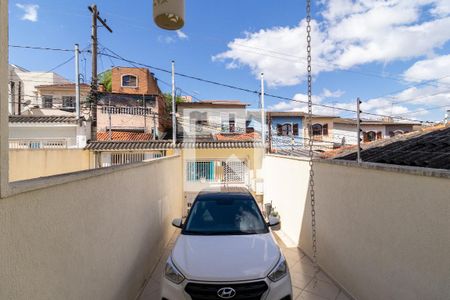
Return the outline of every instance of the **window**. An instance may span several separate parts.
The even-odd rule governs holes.
[[[324,124],[322,129],[322,133],[324,136],[328,136],[328,124]]]
[[[123,75],[122,78],[122,87],[137,87],[137,77],[133,75]]]
[[[277,124],[277,134],[278,136],[282,136],[282,125],[281,124]]]
[[[314,124],[312,127],[313,136],[321,136],[323,133],[323,128],[321,124]]]
[[[264,220],[256,203],[250,196],[246,197],[244,196],[217,197],[205,195],[202,199],[197,198],[193,205],[183,230],[183,234],[202,235],[225,235],[260,234],[269,232]]]
[[[230,114],[229,117],[229,131],[230,133],[234,133],[235,131],[235,114]]]
[[[189,116],[190,120],[190,132],[202,132],[204,126],[207,126],[207,112],[201,113],[197,111],[193,111],[195,112],[191,112]]]
[[[209,161],[189,161],[186,165],[186,182],[204,182],[227,183],[241,184],[246,182],[248,175],[247,163],[245,161],[237,160],[231,160],[227,161],[219,160],[213,160]]]
[[[75,106],[75,97],[73,96],[64,96],[62,97],[63,107],[66,108],[74,108]]]
[[[282,127],[282,136],[287,136],[291,135],[291,128],[292,128],[291,124],[283,124]]]
[[[298,123],[297,123],[293,125],[293,134],[294,136],[298,136],[299,134],[299,127]]]
[[[364,132],[364,142],[368,142],[375,141],[377,137],[377,136],[376,132],[372,131],[368,131],[370,132]]]
[[[46,95],[42,97],[43,107],[44,108],[52,108],[53,106],[53,96],[49,95]]]

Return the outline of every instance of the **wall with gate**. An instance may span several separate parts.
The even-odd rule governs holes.
[[[450,172],[367,164],[360,167],[353,163],[340,162],[316,162],[314,167],[318,239],[318,259],[321,267],[353,296],[358,299],[447,299],[450,294],[450,257],[448,253],[450,246]],[[311,224],[308,185],[308,163],[304,160],[287,157],[268,156],[264,161],[265,181],[265,202],[272,202],[276,209],[280,213],[285,240],[292,245],[298,245],[311,256]]]

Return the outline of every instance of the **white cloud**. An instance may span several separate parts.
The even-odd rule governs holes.
[[[169,36],[158,36],[158,40],[160,43],[171,44],[176,42],[176,41],[173,37]]]
[[[419,61],[412,65],[409,69],[404,72],[404,78],[409,81],[414,82],[421,82],[425,81],[436,80],[442,83],[450,83],[450,54],[435,57],[435,58]]]
[[[349,69],[355,66],[376,62],[384,63],[433,55],[435,50],[450,40],[450,0],[388,0],[384,1],[364,0],[321,0],[324,20],[320,23],[313,21],[312,26],[313,70],[314,74],[341,69]],[[213,61],[225,61],[227,68],[248,67],[256,78],[263,71],[270,86],[284,86],[295,85],[305,80],[306,68],[305,64],[306,46],[305,39],[306,31],[305,22],[301,21],[296,27],[276,27],[245,34],[244,38],[236,38],[228,44],[228,50],[213,57]]]
[[[38,13],[39,5],[35,4],[23,4],[17,3],[16,6],[22,10],[24,11],[24,15],[20,18],[23,20],[27,20],[33,22],[37,22],[38,20]]]
[[[187,34],[186,34],[180,30],[177,30],[176,32],[177,36],[180,40],[184,40],[189,38]]]
[[[332,91],[331,91],[328,89],[323,89],[322,96],[325,98],[339,98],[345,94],[345,92],[340,90]]]

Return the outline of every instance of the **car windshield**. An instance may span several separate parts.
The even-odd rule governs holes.
[[[183,230],[183,234],[198,235],[233,235],[254,234],[267,233],[268,229],[256,203],[252,198],[248,197],[222,197],[215,199],[212,197],[195,201]]]

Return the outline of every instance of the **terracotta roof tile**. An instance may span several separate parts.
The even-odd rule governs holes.
[[[112,131],[112,140],[115,141],[148,141],[152,139],[152,135],[149,133],[124,132],[119,131]],[[109,141],[109,132],[97,132],[97,140],[100,141]]]
[[[218,141],[252,141],[260,139],[260,135],[256,132],[252,132],[254,133],[234,134],[222,134],[224,133],[217,134],[215,135],[215,139]]]
[[[150,150],[160,150],[173,149],[174,147],[171,141],[94,141],[89,143],[86,147],[87,150],[98,151],[107,151],[130,150],[137,150],[141,151]],[[189,148],[208,149],[253,148],[261,148],[262,146],[260,142],[255,142],[251,141],[246,142],[240,141],[233,142],[227,141],[213,141],[209,142],[177,142],[174,148],[180,149]]]

